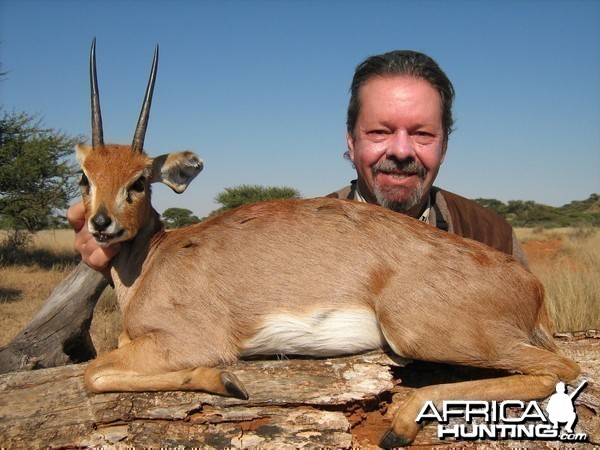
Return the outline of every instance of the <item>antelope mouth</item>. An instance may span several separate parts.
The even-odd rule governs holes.
[[[92,233],[92,237],[99,246],[103,247],[109,245],[113,241],[118,239],[124,235],[125,229],[122,229],[115,233],[95,232]]]

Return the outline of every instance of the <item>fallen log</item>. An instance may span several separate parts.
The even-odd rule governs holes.
[[[387,427],[397,405],[416,388],[423,385],[493,376],[490,372],[469,368],[421,362],[407,364],[380,351],[351,357],[323,359],[289,359],[241,361],[230,367],[251,394],[248,401],[194,392],[130,393],[91,394],[83,385],[82,372],[86,364],[81,364],[27,372],[11,373],[0,376],[0,447],[5,448],[176,448],[316,448],[374,448]],[[567,335],[558,340],[562,351],[579,362],[583,370],[581,377],[573,385],[584,379],[589,381],[575,403],[579,419],[575,432],[587,434],[587,442],[568,443],[570,448],[593,448],[600,445],[600,390],[597,383],[600,371],[600,332],[579,336]],[[455,448],[478,448],[482,442],[472,441],[439,440],[436,423],[429,423],[417,437],[416,446]],[[515,440],[485,441],[486,446],[532,448],[561,446],[559,441]]]
[[[102,274],[80,263],[53,291],[39,310],[10,343],[0,349],[0,373],[52,367],[87,361],[95,357],[96,352],[89,334],[89,330],[94,308],[100,296],[108,284]]]

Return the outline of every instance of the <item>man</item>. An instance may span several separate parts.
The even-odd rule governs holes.
[[[347,156],[354,164],[358,177],[351,185],[328,196],[377,204],[422,220],[441,229],[482,242],[505,253],[512,254],[527,266],[527,261],[510,225],[494,213],[471,201],[432,186],[445,156],[453,123],[452,110],[454,91],[452,84],[434,60],[424,54],[412,51],[394,51],[371,57],[358,66],[353,79],[347,118]],[[86,264],[107,274],[111,258],[119,251],[119,244],[101,249],[94,243],[85,226],[83,204],[79,202],[68,209],[68,218],[76,233],[76,246]]]
[[[370,57],[357,67],[351,86],[351,96],[347,117],[347,157],[354,163],[358,177],[349,186],[328,196],[378,204],[419,219],[439,228],[483,243],[514,256],[527,266],[527,261],[510,225],[494,213],[471,201],[435,187],[433,183],[444,160],[453,123],[452,110],[454,90],[450,81],[434,60],[424,54],[412,51],[395,51]]]

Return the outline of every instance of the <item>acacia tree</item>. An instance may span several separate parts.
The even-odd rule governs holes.
[[[190,225],[195,224],[200,222],[200,220],[197,216],[193,215],[192,211],[184,208],[177,208],[173,207],[165,210],[162,215],[163,222],[164,222],[167,228],[181,228]]]
[[[266,187],[258,185],[248,185],[245,184],[234,187],[227,188],[215,197],[216,202],[223,206],[212,213],[211,216],[246,204],[255,202],[273,200],[292,199],[301,198],[300,192],[296,189],[289,187]]]
[[[502,201],[495,199],[478,198],[473,200],[483,206],[495,212],[502,217],[506,218],[507,211],[507,207]]]
[[[47,226],[54,212],[61,208],[65,208],[77,192],[76,174],[77,166],[67,158],[72,154],[74,144],[82,137],[73,138],[54,130],[43,127],[41,121],[37,116],[24,113],[9,113],[1,111],[0,122],[0,214],[4,223],[8,223],[14,231],[13,239],[15,244],[22,243],[18,236],[24,230],[32,234]]]

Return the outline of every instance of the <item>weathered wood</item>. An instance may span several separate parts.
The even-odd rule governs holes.
[[[108,283],[101,274],[80,263],[54,290],[37,313],[10,343],[0,349],[0,373],[23,370],[52,367],[73,363],[83,362],[95,357],[96,353],[89,334],[89,329],[95,305]]]
[[[107,448],[188,448],[192,447],[209,448],[373,448],[387,427],[396,405],[419,385],[481,377],[476,370],[424,363],[403,364],[400,360],[393,361],[382,352],[350,357],[312,360],[294,359],[238,362],[230,368],[245,385],[250,395],[249,401],[191,392],[92,394],[85,389],[82,378],[84,364],[0,375],[0,446],[13,449],[28,448],[102,447]],[[590,381],[576,402],[579,420],[575,430],[587,433],[589,442],[568,445],[572,448],[592,448],[600,444],[600,390],[597,382],[600,371],[600,333],[592,337],[576,339],[572,337],[559,341],[562,350],[581,364],[583,371],[581,378]],[[417,437],[415,446],[444,446],[448,448],[476,448],[477,442],[440,441],[437,437],[436,424],[431,423]],[[487,441],[485,447],[557,448],[562,444],[552,441]]]
[[[294,447],[316,442],[327,447],[350,447],[349,423],[343,413],[345,404],[364,401],[394,387],[392,376],[388,369],[389,359],[381,353],[351,358],[324,360],[304,360],[300,359],[240,362],[230,368],[252,393],[250,402],[202,393],[179,392],[159,393],[121,393],[94,395],[85,389],[82,378],[83,364],[36,371],[3,375],[0,379],[0,441],[9,447],[40,447],[50,443],[54,446],[103,446],[120,442],[129,446],[176,446],[180,445],[223,447],[227,445],[268,444]]]

